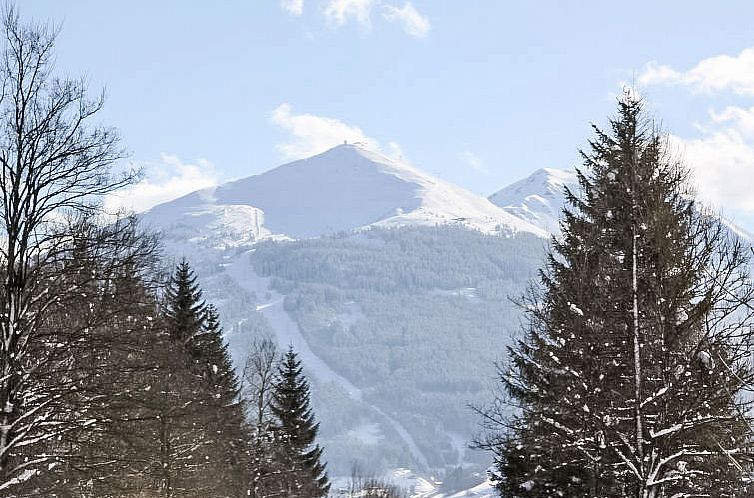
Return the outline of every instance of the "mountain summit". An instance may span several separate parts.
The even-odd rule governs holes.
[[[550,168],[543,168],[536,171],[527,177],[504,188],[489,197],[490,201],[508,213],[528,222],[550,233],[555,234],[560,232],[558,221],[565,203],[565,196],[564,187],[570,188],[572,192],[578,194],[578,179],[575,171]]]
[[[434,177],[402,161],[392,159],[358,145],[344,144],[312,157],[288,163],[261,174],[201,190],[155,207],[144,216],[147,220],[171,231],[191,233],[193,237],[210,238],[221,244],[236,245],[274,236],[282,236],[297,239],[314,237],[371,226],[460,225],[487,233],[501,233],[509,236],[522,231],[546,237],[546,231],[501,209],[486,199],[457,186]]]

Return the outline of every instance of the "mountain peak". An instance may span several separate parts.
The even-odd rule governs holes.
[[[488,233],[512,234],[526,232],[545,237],[546,232],[502,210],[486,199],[448,182],[438,179],[402,160],[390,158],[360,143],[339,145],[314,156],[285,164],[264,173],[196,192],[156,207],[143,216],[162,227],[168,226],[171,232],[194,230],[198,234],[189,238],[219,245],[242,245],[275,235],[295,238],[309,238],[372,226],[458,225]]]
[[[504,188],[489,197],[490,201],[507,212],[531,223],[549,233],[558,233],[560,212],[565,202],[564,188],[568,187],[575,190],[578,186],[578,179],[575,171],[551,168],[540,168],[527,177]]]

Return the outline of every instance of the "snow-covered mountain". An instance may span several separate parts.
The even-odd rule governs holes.
[[[240,370],[251,340],[263,334],[275,338],[282,349],[291,344],[300,355],[316,389],[314,398],[322,424],[322,435],[331,468],[349,468],[355,455],[367,458],[367,465],[404,466],[416,472],[417,497],[495,496],[489,481],[460,492],[443,493],[435,481],[420,475],[437,476],[461,466],[470,472],[489,463],[466,446],[473,433],[460,413],[466,403],[482,400],[480,379],[494,376],[494,361],[518,326],[516,313],[503,297],[520,294],[544,257],[545,237],[558,232],[558,220],[564,201],[563,186],[578,191],[575,171],[542,169],[486,198],[434,177],[410,165],[354,145],[341,145],[314,157],[286,164],[264,173],[195,192],[155,207],[141,216],[146,225],[161,232],[167,257],[186,257],[197,272],[207,300],[218,306],[231,354]],[[291,243],[254,245],[258,241],[299,239]],[[352,234],[333,238],[319,237],[344,231]],[[426,230],[422,226],[446,226],[445,230]],[[483,237],[496,232],[505,237]]]
[[[407,272],[417,288],[405,295],[424,308],[445,300],[459,310],[455,319],[465,321],[464,333],[488,345],[495,344],[494,351],[504,349],[504,336],[499,336],[499,325],[490,325],[496,336],[487,338],[487,322],[483,317],[485,331],[461,317],[467,312],[488,316],[476,289],[473,299],[462,294],[457,300],[454,289],[460,286],[455,275],[449,281],[425,283],[427,269],[439,265],[451,270],[456,267],[464,283],[477,281],[462,269],[468,260],[488,261],[495,269],[505,265],[530,267],[530,255],[537,252],[548,232],[495,205],[486,198],[432,176],[404,162],[391,159],[357,145],[342,145],[307,159],[292,162],[255,176],[200,190],[155,207],[139,216],[146,227],[160,232],[168,259],[186,257],[196,271],[206,299],[218,307],[235,366],[241,369],[251,340],[261,335],[274,337],[282,348],[292,345],[300,355],[314,384],[336,395],[352,415],[346,423],[342,416],[335,418],[320,404],[324,440],[332,467],[342,469],[352,463],[353,449],[366,445],[369,465],[380,465],[380,461],[413,466],[418,469],[441,469],[445,465],[478,465],[485,457],[468,455],[466,444],[472,433],[463,427],[457,429],[459,417],[445,417],[443,413],[398,413],[394,400],[380,400],[380,386],[396,380],[391,378],[370,379],[374,374],[327,356],[327,345],[311,334],[342,324],[345,330],[359,331],[375,320],[382,320],[383,311],[373,306],[381,299],[392,299],[376,290],[372,293],[362,290],[349,302],[326,304],[314,322],[299,312],[298,303],[309,302],[308,289],[325,289],[320,282],[309,285],[292,278],[287,288],[276,274],[259,272],[264,258],[249,259],[259,253],[258,241],[297,239],[313,252],[308,255],[298,253],[297,245],[268,246],[274,252],[284,247],[296,247],[284,267],[296,266],[318,279],[327,263],[319,260],[309,265],[321,236],[351,232],[341,241],[345,245],[336,264],[342,271],[351,264],[368,264],[358,278],[401,283]],[[389,307],[396,318],[381,326],[386,336],[377,338],[377,345],[360,340],[353,354],[371,359],[373,351],[387,351],[398,346],[389,338],[400,323],[404,334],[411,326],[436,328],[440,325],[414,319],[409,326],[403,313],[403,297]],[[417,391],[415,385],[426,368],[409,375],[412,387],[403,387],[407,398],[433,399],[446,395],[443,381],[433,388],[433,394]],[[413,268],[413,273],[398,265],[395,269],[387,260],[374,261],[374,254],[368,254],[372,244],[391,244],[389,261],[400,261]],[[409,253],[420,248],[416,244],[432,247],[420,262],[384,238],[397,237]],[[445,345],[427,346],[460,365],[465,350],[454,347],[449,354]],[[419,350],[426,346],[404,346],[400,358],[423,354]],[[352,292],[349,282],[341,282],[343,290],[326,283],[336,294]],[[495,286],[499,292],[516,287],[512,280]],[[507,308],[496,305],[491,313],[507,316]],[[423,227],[445,226],[449,231],[423,231]],[[479,364],[488,365],[491,375],[494,355]],[[500,251],[485,252],[492,245],[502,244]],[[402,228],[388,237],[384,228]],[[504,237],[486,238],[482,234],[499,234]],[[370,227],[377,229],[366,233],[361,230]],[[447,373],[449,366],[437,365]],[[399,361],[395,368],[407,368]]]
[[[527,177],[503,188],[489,197],[490,201],[505,211],[546,231],[551,234],[556,234],[560,233],[559,222],[562,209],[566,204],[564,188],[568,187],[574,194],[579,195],[580,188],[575,170],[547,168],[537,170]],[[721,222],[737,237],[750,244],[754,242],[754,235],[741,227],[722,217]]]
[[[529,176],[502,189],[489,197],[490,201],[505,211],[550,233],[555,233],[559,232],[558,220],[565,202],[564,187],[569,187],[572,191],[577,192],[578,182],[575,170],[543,168],[536,171]]]
[[[147,223],[157,226],[171,237],[199,242],[211,247],[242,246],[268,237],[309,238],[370,226],[461,225],[487,233],[501,233],[507,235],[524,232],[547,236],[543,229],[460,187],[434,177],[404,162],[391,159],[357,145],[340,145],[316,156],[286,164],[261,174],[198,191],[155,207],[143,216]]]

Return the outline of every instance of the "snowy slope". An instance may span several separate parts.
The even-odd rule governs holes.
[[[347,407],[365,414],[362,418],[324,442],[359,440],[370,453],[378,455],[384,442],[391,451],[399,447],[414,463],[400,461],[394,465],[414,465],[417,471],[426,470],[428,457],[435,455],[416,445],[424,435],[384,405],[356,387],[358,381],[318,356],[297,322],[284,305],[284,295],[270,287],[270,279],[258,276],[247,260],[255,242],[266,239],[305,238],[372,226],[461,225],[486,233],[530,233],[545,237],[556,229],[563,200],[562,187],[576,185],[575,172],[545,168],[493,195],[489,200],[434,177],[414,167],[354,145],[342,145],[308,159],[296,161],[254,176],[199,191],[163,204],[142,215],[144,222],[162,233],[167,257],[187,257],[198,273],[208,301],[218,305],[236,366],[241,366],[251,338],[262,330],[275,335],[282,349],[292,344],[303,357],[308,373],[322,385],[333,385]],[[417,477],[413,485],[420,498],[442,498],[437,481]],[[481,498],[497,496],[490,483],[486,482],[443,498],[474,496]],[[457,450],[459,460],[464,459],[464,436],[438,429],[437,434],[448,435],[446,446]],[[466,299],[479,299],[474,288],[438,289],[438,296],[460,296]],[[349,451],[329,455],[329,462],[351,458]],[[526,243],[526,238],[511,238],[509,244]],[[331,417],[322,425],[341,423]]]
[[[464,490],[447,493],[440,491],[441,483],[436,478],[415,473],[411,469],[403,468],[398,468],[390,471],[385,476],[380,476],[380,480],[397,487],[401,491],[405,492],[409,498],[499,498],[499,493],[495,488],[493,482],[488,479]],[[336,497],[346,497],[351,496],[348,491],[352,477],[337,477],[332,480],[333,484],[332,488]]]
[[[490,201],[507,212],[552,234],[560,233],[558,222],[562,210],[566,203],[564,192],[564,188],[568,187],[574,194],[579,195],[580,189],[575,170],[568,170],[547,168],[537,170],[527,177],[503,188],[489,197]],[[723,217],[722,222],[733,234],[749,244],[754,243],[754,235]]]
[[[487,233],[500,233],[509,235],[524,231],[546,237],[545,231],[499,208],[486,199],[457,186],[438,179],[406,163],[394,160],[356,145],[341,145],[313,157],[289,163],[261,174],[195,192],[155,207],[143,216],[147,222],[178,238],[204,242],[204,247],[240,246],[275,235],[293,238],[308,238],[371,226],[390,226],[458,224]]]
[[[578,193],[578,183],[575,171],[549,168],[544,168],[536,171],[529,176],[502,189],[489,197],[490,201],[507,212],[540,228],[550,233],[559,233],[558,221],[562,207],[565,203],[564,187],[569,187],[574,193]]]
[[[343,427],[330,441],[353,445],[358,444],[344,435],[363,427],[371,428],[376,442],[366,444],[374,452],[381,451],[377,443],[383,440],[391,452],[398,448],[411,457],[401,458],[400,463],[429,469],[428,456],[418,444],[413,429],[386,407],[376,403],[355,386],[354,381],[319,357],[293,317],[284,306],[284,295],[271,288],[269,279],[257,276],[248,259],[255,242],[268,239],[307,238],[370,227],[388,227],[449,225],[462,226],[485,233],[499,233],[507,237],[522,232],[546,238],[545,231],[500,209],[485,198],[432,176],[410,165],[353,145],[342,145],[311,158],[293,162],[258,175],[198,191],[157,206],[140,216],[146,227],[161,232],[167,258],[187,258],[197,272],[206,299],[218,306],[236,367],[242,366],[249,343],[256,334],[271,332],[282,349],[292,344],[302,356],[309,375],[321,386],[327,385],[345,399],[339,401],[364,414],[355,427]],[[465,450],[465,439],[455,434],[454,445]],[[330,461],[350,458],[347,453],[330,455]],[[338,422],[329,418],[322,423],[334,427]]]

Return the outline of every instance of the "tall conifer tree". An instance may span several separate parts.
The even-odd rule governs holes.
[[[563,239],[553,241],[554,250],[541,277],[541,287],[526,300],[530,318],[524,338],[510,349],[510,367],[502,372],[503,385],[519,413],[511,418],[489,411],[487,421],[508,426],[505,434],[489,442],[497,455],[503,496],[630,496],[641,498],[668,496],[749,496],[744,479],[752,464],[747,451],[752,432],[740,392],[752,379],[749,358],[752,292],[746,273],[747,257],[739,245],[713,217],[700,213],[687,188],[685,169],[668,155],[664,138],[643,118],[641,102],[626,93],[608,134],[598,129],[584,162],[589,174],[578,173],[583,195],[567,194],[572,208],[565,210],[562,225]]]
[[[318,498],[327,496],[330,486],[323,461],[321,463],[322,449],[314,443],[320,425],[316,423],[310,403],[310,386],[302,372],[301,362],[291,347],[280,364],[279,379],[274,389],[271,409],[276,420],[275,429],[277,439],[282,445],[285,461],[278,481],[289,498]]]
[[[188,263],[184,260],[177,265],[166,292],[164,319],[166,335],[169,339],[165,345],[165,351],[173,356],[172,361],[173,368],[161,383],[162,400],[158,407],[159,437],[161,444],[162,492],[164,496],[215,496],[219,497],[246,496],[247,491],[248,457],[247,445],[250,435],[244,419],[244,411],[239,399],[238,382],[224,341],[217,311],[203,300],[202,292]]]
[[[206,304],[202,297],[202,293],[195,276],[190,266],[186,260],[182,260],[177,266],[167,289],[166,304],[166,324],[171,337],[180,342],[188,343],[201,332],[204,324],[206,309]]]
[[[239,383],[223,336],[218,313],[214,305],[208,304],[206,308],[202,332],[196,337],[192,344],[197,360],[196,367],[206,390],[207,401],[204,405],[203,423],[210,429],[207,447],[203,450],[206,459],[210,461],[214,469],[213,476],[219,479],[221,484],[218,489],[227,496],[244,496],[250,480],[248,472],[248,446],[251,439],[251,429],[245,419],[244,406],[240,398]]]

